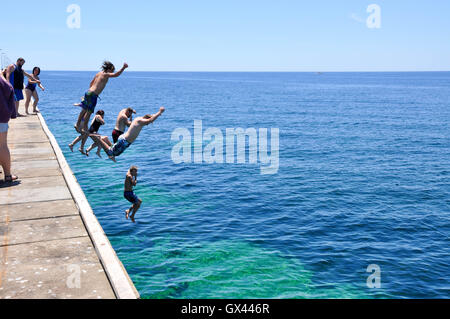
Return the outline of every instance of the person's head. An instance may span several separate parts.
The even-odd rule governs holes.
[[[103,119],[105,112],[103,110],[99,110],[99,112],[98,110],[96,114],[102,117]]]
[[[114,73],[115,71],[115,66],[109,61],[104,61],[102,66],[102,70],[106,73]]]
[[[41,71],[39,67],[34,67],[33,70],[33,75],[35,76],[39,76]]]
[[[136,113],[133,108],[127,108],[126,112],[126,116],[129,118],[131,117],[133,113]]]
[[[133,176],[136,176],[138,171],[138,167],[136,166],[131,166],[129,172],[130,170],[130,174]]]
[[[23,58],[18,58],[16,64],[18,65],[16,66],[22,67],[25,63],[25,59]]]

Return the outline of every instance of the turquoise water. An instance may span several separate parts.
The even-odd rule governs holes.
[[[41,109],[107,235],[143,298],[449,298],[450,162],[450,73],[333,73],[320,75],[309,73],[128,73],[110,81],[96,108],[105,110],[107,124],[99,131],[110,137],[118,111],[126,106],[132,106],[141,114],[156,112],[161,104],[168,110],[158,122],[143,131],[137,142],[120,157],[118,164],[96,158],[94,153],[87,159],[65,147],[76,136],[73,127],[79,109],[72,106],[84,93],[94,72],[43,72],[41,77],[47,89],[41,96]],[[203,120],[203,127],[234,128],[280,128],[280,169],[276,175],[261,175],[258,165],[242,164],[174,164],[171,159],[171,133],[177,127],[193,129],[194,119]],[[135,224],[125,220],[124,211],[129,205],[122,197],[124,177],[130,165],[139,165],[140,175],[136,193],[144,202]],[[381,267],[381,289],[369,289],[366,284],[370,263]]]

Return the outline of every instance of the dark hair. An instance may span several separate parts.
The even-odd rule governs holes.
[[[18,62],[24,61],[25,63],[25,59],[21,57],[17,59],[17,63]]]
[[[114,64],[109,61],[104,61],[102,66],[102,70],[105,72],[109,71],[110,69],[113,73],[115,71],[115,67]]]
[[[136,166],[131,166],[130,169],[130,171],[134,171],[132,170],[138,171],[138,167]]]
[[[131,113],[135,112],[134,111],[134,109],[130,107],[128,108],[127,108],[126,112]]]
[[[96,115],[97,113],[97,115],[104,116],[105,112],[102,110],[98,110],[100,111],[97,111]]]
[[[34,76],[35,69],[36,70],[38,70],[39,71],[37,75],[41,75],[40,74],[41,71],[39,67],[34,67],[32,72]]]

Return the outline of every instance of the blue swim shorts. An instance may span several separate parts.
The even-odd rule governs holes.
[[[24,90],[18,89],[14,89],[15,100],[18,101],[24,100],[23,91]]]
[[[8,123],[0,123],[0,133],[4,133],[7,132],[9,127]]]
[[[108,151],[106,152],[108,156],[113,156],[115,157],[120,155],[132,144],[125,139],[124,135],[121,135],[116,143],[111,147],[110,147]]]
[[[96,105],[97,105],[98,97],[94,92],[89,91],[87,92],[86,92],[84,97],[81,102],[81,106],[84,110],[89,111],[92,113],[94,113]]]
[[[137,204],[139,202],[139,198],[135,195],[133,191],[125,191],[124,194],[124,198],[128,200],[129,202],[133,204]]]

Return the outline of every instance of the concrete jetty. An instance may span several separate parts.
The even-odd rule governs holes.
[[[46,125],[42,115],[30,116],[10,121],[8,137],[12,160],[12,173],[20,177],[20,182],[9,185],[0,182],[0,299],[137,299],[139,295],[127,273],[110,244],[63,155],[54,137]],[[21,104],[21,114],[25,113]],[[0,173],[0,181],[4,175]]]

